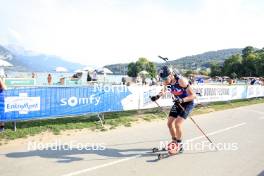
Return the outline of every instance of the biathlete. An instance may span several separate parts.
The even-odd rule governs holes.
[[[168,91],[174,95],[174,104],[171,109],[169,115],[167,123],[172,139],[172,142],[167,146],[170,146],[170,144],[176,144],[177,148],[175,152],[173,153],[179,152],[183,152],[182,139],[183,132],[182,130],[182,126],[184,121],[188,116],[193,109],[194,107],[194,100],[196,97],[196,95],[186,79],[183,77],[174,73],[170,70],[168,66],[163,66],[160,71],[159,75],[163,82],[164,87],[158,95],[150,97],[152,101],[156,101]],[[168,148],[168,149],[170,153],[170,149]]]

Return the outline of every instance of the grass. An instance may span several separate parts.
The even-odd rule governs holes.
[[[17,130],[16,132],[12,130],[13,126],[12,123],[6,123],[6,130],[2,133],[0,133],[0,145],[6,144],[10,140],[12,140],[20,138],[24,138],[45,132],[51,132],[56,135],[58,135],[63,131],[70,130],[74,130],[89,129],[99,131],[105,131],[109,130],[114,129],[120,126],[131,127],[134,122],[141,121],[145,121],[149,122],[155,119],[164,119],[166,118],[163,112],[162,112],[157,108],[152,109],[135,111],[116,112],[110,113],[105,113],[104,126],[101,125],[96,115],[71,117],[52,119],[39,120],[18,122],[17,125]],[[192,115],[204,114],[206,113],[223,110],[260,103],[264,103],[264,98],[259,98],[257,99],[242,100],[238,100],[227,102],[221,102],[211,103],[205,106],[200,106],[196,107],[192,113]],[[166,109],[167,113],[169,110],[167,107]]]

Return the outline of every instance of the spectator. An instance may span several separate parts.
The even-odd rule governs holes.
[[[264,85],[264,78],[261,77],[260,79],[260,83],[263,87]]]
[[[2,79],[0,77],[0,104],[4,103],[3,98],[4,100],[3,91],[4,89],[5,91],[6,87]],[[4,130],[4,124],[5,126],[4,122],[1,122],[0,120],[0,132],[3,132]],[[5,107],[2,105],[0,105],[0,107]]]
[[[95,70],[92,75],[92,81],[97,81],[97,74]]]
[[[48,74],[47,81],[48,79],[48,85],[51,85],[52,83],[52,78],[51,74]]]
[[[35,78],[36,76],[36,75],[33,71],[32,73],[32,78]]]
[[[87,74],[87,82],[93,81],[92,80],[92,79],[89,72]]]
[[[255,78],[251,79],[250,84],[250,85],[254,85],[256,83],[256,79]]]
[[[60,85],[64,85],[65,83],[65,78],[63,77],[61,78],[60,79],[59,85],[60,83]]]
[[[146,77],[144,76],[142,76],[142,85],[146,85],[147,84]]]
[[[197,78],[197,81],[196,79],[197,83],[204,83],[204,79],[200,77],[201,78]]]
[[[122,77],[121,81],[123,86],[124,85],[126,84],[126,78],[124,77]]]
[[[229,85],[233,85],[234,84],[234,80],[233,79],[229,79],[228,81]]]

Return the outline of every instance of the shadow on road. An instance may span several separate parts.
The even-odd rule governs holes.
[[[176,157],[182,155],[192,155],[203,154],[208,153],[217,152],[219,151],[203,151],[187,152],[181,153],[174,155],[169,155],[168,156],[167,151],[163,152],[160,153],[165,154],[163,158],[164,159],[171,157]],[[150,163],[159,161],[157,152],[156,154],[155,153],[151,153],[151,156],[156,155],[156,157],[154,159],[148,160],[146,161]],[[150,155],[149,153],[148,155]],[[145,156],[144,154],[143,156]]]
[[[38,157],[50,159],[58,159],[58,161],[56,162],[63,163],[67,163],[77,161],[84,160],[84,158],[76,156],[76,155],[80,155],[93,154],[105,157],[108,157],[106,158],[92,159],[95,157],[91,157],[93,158],[87,160],[104,160],[116,158],[122,158],[135,156],[139,154],[139,153],[143,153],[149,150],[150,149],[121,149],[107,148],[104,150],[84,150],[86,149],[81,150],[77,148],[71,148],[71,150],[55,150],[52,148],[47,148],[43,150],[32,150],[24,152],[15,152],[6,154],[6,157],[13,158],[17,158]],[[63,148],[63,145],[59,147]]]
[[[131,157],[135,156],[140,155],[140,157],[154,157],[154,159],[152,160],[148,160],[145,162],[154,162],[158,161],[157,158],[157,153],[152,153],[151,149],[149,148],[133,149],[123,149],[109,148],[108,146],[103,150],[88,150],[84,149],[80,150],[79,148],[72,148],[69,150],[65,150],[65,148],[69,148],[69,146],[59,146],[60,150],[54,150],[54,148],[46,148],[42,150],[33,150],[22,152],[14,152],[6,154],[6,157],[13,158],[17,158],[38,157],[50,159],[57,159],[58,164],[59,163],[69,163],[71,162],[84,160],[86,161],[103,160],[107,160],[115,158],[122,158]],[[212,152],[216,152],[214,151],[204,151],[200,152],[186,152],[180,155],[191,155]],[[88,154],[101,156],[103,157],[97,157],[91,156],[91,158],[77,156],[80,155],[86,155]]]

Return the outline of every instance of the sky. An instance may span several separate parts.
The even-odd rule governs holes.
[[[264,34],[264,0],[258,0],[142,0],[0,0],[0,44],[5,46],[10,45],[17,45],[36,52],[55,55],[62,57],[66,60],[83,64],[100,66],[111,64],[133,62],[139,58],[144,57],[155,62],[159,61],[158,55],[170,58],[172,60],[182,57],[202,53],[207,51],[224,49],[229,48],[242,48],[249,45],[259,48],[264,48]]]

